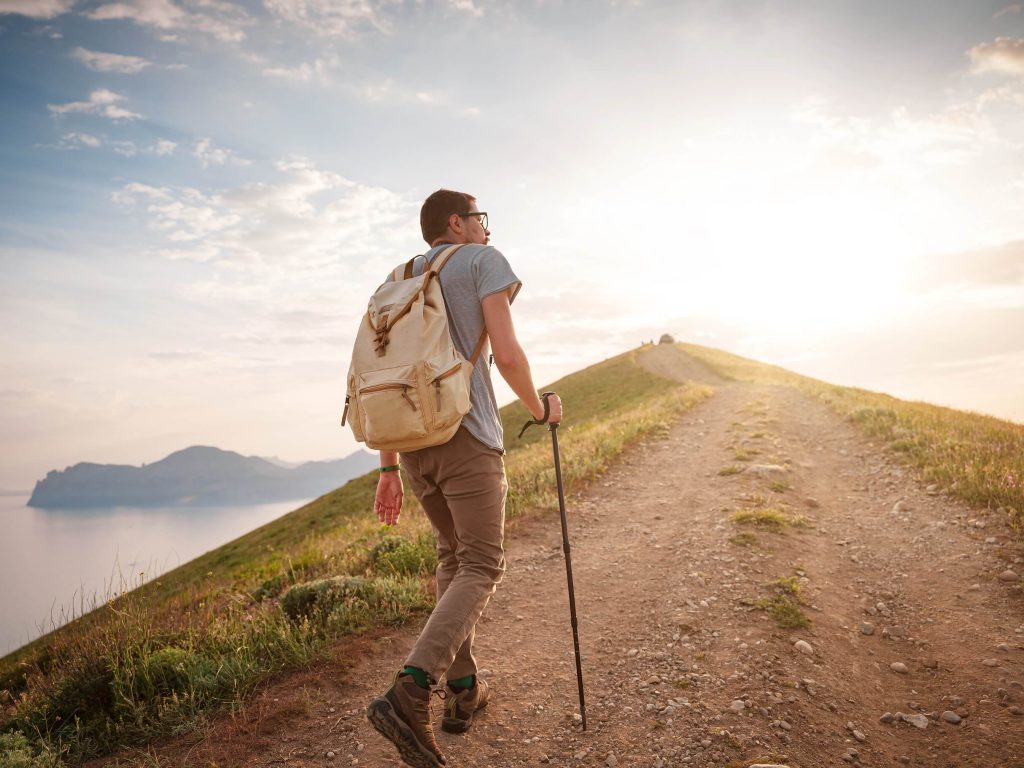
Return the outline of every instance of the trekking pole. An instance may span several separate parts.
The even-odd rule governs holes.
[[[557,435],[558,423],[549,423],[549,429],[551,433],[557,489],[558,493],[562,535],[567,577],[571,624],[573,635],[576,668],[582,724],[582,730],[586,730],[586,718],[584,688],[582,673],[579,640],[572,571],[570,546],[569,542],[566,510]],[[528,421],[520,433],[520,437],[530,425],[546,423],[549,413],[548,397],[554,392],[544,392],[541,397],[545,411],[543,419]]]
[[[573,636],[581,715],[582,719],[582,730],[586,730],[586,716],[578,630],[578,622],[576,612],[570,548],[568,536],[567,520],[557,435],[558,423],[551,423],[549,429],[551,434],[560,511],[561,523],[568,587],[571,622]]]

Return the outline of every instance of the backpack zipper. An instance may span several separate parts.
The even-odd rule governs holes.
[[[414,411],[419,411],[415,403],[408,394],[408,390],[411,388],[410,385],[396,382],[392,383],[385,383],[371,386],[360,390],[360,394],[366,394],[393,389],[402,389],[401,397],[407,401]]]
[[[440,412],[442,406],[441,395],[441,381],[455,374],[461,370],[461,363],[457,363],[455,366],[435,377],[434,382],[436,392],[437,408],[437,412]]]

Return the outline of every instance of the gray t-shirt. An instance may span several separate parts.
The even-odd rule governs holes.
[[[522,284],[501,252],[492,246],[467,244],[454,253],[440,273],[440,283],[447,310],[451,336],[457,348],[466,359],[470,358],[485,328],[481,301],[488,296],[511,288],[510,303],[514,299]],[[475,365],[471,381],[470,401],[471,409],[464,417],[462,423],[470,433],[488,447],[503,453],[503,432],[489,371],[486,345]],[[426,260],[432,260],[449,246],[443,245],[429,249],[424,255],[416,257],[413,266],[413,275],[422,275],[426,267]]]

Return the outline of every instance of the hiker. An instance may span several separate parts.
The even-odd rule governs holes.
[[[402,471],[431,523],[437,547],[437,603],[417,641],[389,689],[369,705],[368,716],[375,728],[396,745],[403,760],[414,767],[434,768],[445,763],[432,730],[430,696],[436,692],[444,702],[443,730],[462,734],[469,729],[475,712],[488,703],[488,683],[476,675],[478,668],[472,650],[476,624],[505,570],[503,539],[506,482],[503,458],[503,432],[485,354],[477,355],[469,389],[471,407],[452,438],[441,445],[404,452],[380,451],[380,473],[374,509],[383,524],[397,524],[403,499]],[[552,393],[542,401],[533,382],[529,363],[516,337],[510,307],[522,284],[502,254],[489,245],[488,213],[479,211],[474,196],[441,188],[426,199],[420,213],[421,232],[430,249],[413,261],[413,275],[423,274],[427,262],[452,245],[467,244],[452,254],[439,275],[452,338],[460,353],[468,360],[486,331],[496,368],[538,423],[559,423],[562,414],[560,398]],[[443,690],[431,691],[443,674],[447,682]]]

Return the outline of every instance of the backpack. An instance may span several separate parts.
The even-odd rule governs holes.
[[[486,331],[482,333],[471,358],[468,362],[455,347],[448,328],[448,316],[438,276],[448,260],[463,246],[454,244],[428,263],[422,276],[412,277],[413,259],[395,269],[391,280],[381,285],[372,296],[357,333],[348,375],[344,410],[340,425],[348,423],[356,440],[373,449],[393,451],[410,451],[445,443],[455,434],[470,406],[470,385],[472,373],[486,338]]]

